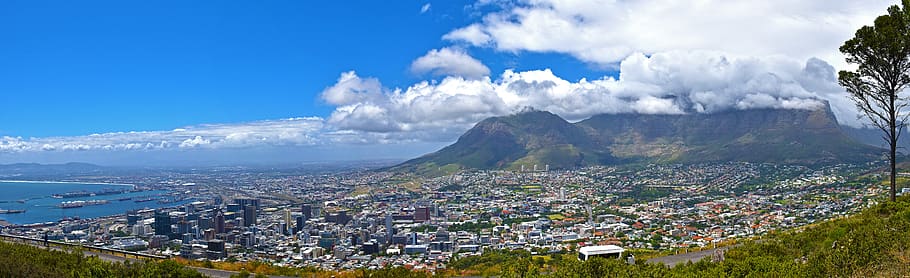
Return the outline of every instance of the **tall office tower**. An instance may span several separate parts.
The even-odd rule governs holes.
[[[352,217],[347,214],[349,212],[346,210],[341,210],[340,212],[339,210],[335,217],[335,223],[341,225],[345,225],[352,220]]]
[[[137,213],[128,213],[127,216],[127,225],[132,226],[137,224],[140,219],[141,221],[141,215],[140,215]]]
[[[294,233],[296,233],[302,230],[305,225],[306,218],[305,220],[304,216],[298,216],[296,219],[296,225],[294,229]]]
[[[385,220],[385,226],[387,237],[387,244],[391,244],[392,242],[392,238],[395,233],[393,230],[393,218],[391,213],[387,212]]]
[[[239,204],[241,208],[244,208],[251,205],[256,207],[257,210],[261,209],[260,208],[260,200],[258,199],[243,198],[241,199],[235,199],[234,202],[235,204]]]
[[[422,222],[427,221],[430,219],[430,215],[429,208],[424,206],[422,206],[416,208],[414,214],[414,221],[417,222]]]
[[[162,211],[156,211],[154,217],[155,223],[154,225],[155,235],[164,235],[170,237],[172,233],[171,224],[171,219],[169,213]]]
[[[307,220],[311,219],[313,216],[313,208],[311,204],[303,204],[301,207],[302,216]]]
[[[215,232],[219,234],[225,233],[225,218],[223,214],[219,209],[215,217],[214,224],[215,228]]]
[[[198,230],[203,231],[207,229],[211,229],[213,225],[213,223],[212,219],[207,216],[204,216],[199,218],[197,222]]]
[[[244,207],[243,212],[243,226],[246,227],[250,227],[256,225],[257,220],[256,217],[257,210],[256,206],[252,205],[248,205]]]

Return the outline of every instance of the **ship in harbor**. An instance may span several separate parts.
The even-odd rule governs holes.
[[[13,214],[22,213],[26,212],[26,210],[22,210],[10,209],[11,210],[4,209],[0,209],[0,214]]]
[[[79,200],[81,201],[68,201],[62,202],[56,207],[65,209],[72,208],[77,208],[86,206],[99,205],[107,204],[110,201],[106,200],[89,200],[85,201]]]
[[[50,197],[59,199],[66,198],[93,197],[92,196],[116,195],[121,194],[142,191],[137,189],[124,189],[112,188],[108,188],[100,191],[91,192],[89,191],[78,191],[70,192],[59,194],[54,194]]]
[[[151,196],[144,196],[142,197],[136,197],[133,201],[137,203],[146,202],[148,202],[158,200],[158,198]]]

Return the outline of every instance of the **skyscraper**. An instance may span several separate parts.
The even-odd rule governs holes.
[[[387,212],[385,220],[385,226],[387,237],[387,244],[391,244],[392,242],[392,238],[394,234],[393,227],[393,218],[391,213]]]
[[[156,211],[154,217],[155,221],[154,226],[155,235],[164,235],[170,237],[172,233],[171,224],[171,219],[169,213],[162,211]]]
[[[307,220],[311,219],[313,216],[313,208],[311,204],[303,204],[301,207],[301,212],[303,217]]]
[[[422,222],[427,221],[430,219],[430,215],[429,208],[425,206],[421,206],[416,208],[414,214],[414,221],[418,222]]]
[[[290,226],[292,222],[291,213],[289,209],[285,209],[284,212],[284,222],[288,224]]]
[[[215,228],[215,232],[219,234],[225,233],[225,218],[223,213],[219,210],[218,210],[215,217],[214,224]]]
[[[234,203],[238,204],[243,208],[250,205],[255,206],[257,210],[260,209],[260,200],[258,199],[254,199],[244,198],[242,199],[236,199],[235,198]]]
[[[256,220],[257,214],[257,210],[256,206],[252,205],[248,205],[244,207],[243,212],[243,226],[246,227],[250,227],[256,225],[257,219]]]

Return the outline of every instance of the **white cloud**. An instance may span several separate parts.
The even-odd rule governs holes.
[[[180,149],[181,148],[192,148],[204,145],[208,145],[212,142],[199,136],[195,136],[194,138],[184,140],[184,141],[179,144]]]
[[[430,3],[426,3],[421,7],[420,12],[422,14],[427,12],[431,9],[431,5]]]
[[[353,70],[342,74],[334,85],[324,91],[321,95],[322,99],[328,103],[334,105],[344,105],[368,101],[381,95],[382,87],[378,80],[374,78],[361,79]]]
[[[327,89],[323,94],[337,94],[339,88],[348,87],[351,80],[373,80],[377,82],[369,97],[357,102],[348,102],[338,107],[327,120],[328,124],[340,130],[357,131],[398,136],[422,134],[416,138],[454,138],[475,123],[486,117],[509,114],[528,106],[552,112],[570,120],[580,120],[596,114],[607,113],[679,114],[684,113],[710,113],[733,109],[776,108],[795,109],[811,109],[827,100],[842,123],[857,125],[854,107],[836,82],[833,67],[820,59],[796,60],[782,56],[765,56],[761,57],[739,56],[709,51],[670,51],[650,55],[634,54],[620,62],[620,78],[606,77],[594,80],[584,79],[574,82],[556,76],[549,69],[519,72],[507,70],[496,80],[487,77],[480,79],[468,79],[454,76],[446,77],[438,83],[420,82],[403,89],[386,89],[375,80],[345,73],[343,81]]]
[[[895,1],[879,0],[863,1],[841,0],[789,1],[785,0],[749,1],[704,0],[692,1],[657,0],[651,1],[608,1],[521,0],[508,4],[497,4],[501,9],[484,15],[481,21],[452,31],[442,38],[452,41],[462,41],[477,46],[490,46],[502,51],[556,52],[569,54],[583,61],[604,65],[616,63],[637,52],[648,53],[682,50],[712,50],[749,56],[783,55],[802,60],[812,57],[818,57],[841,66],[844,62],[837,48],[861,26],[870,24],[875,17],[883,13]]]
[[[490,35],[485,32],[479,24],[473,24],[466,27],[454,30],[444,35],[442,39],[453,41],[463,41],[471,44],[477,46],[487,46],[491,42],[492,38]]]
[[[489,75],[490,71],[483,63],[467,54],[463,49],[448,48],[436,49],[431,50],[421,57],[412,62],[410,67],[412,72],[419,74],[424,74],[428,73],[439,76],[459,76],[467,78],[476,79]]]
[[[43,151],[93,151],[97,150],[118,151],[163,150],[198,148],[241,148],[261,146],[283,146],[287,145],[302,146],[318,145],[323,143],[319,137],[326,130],[323,118],[309,117],[261,121],[233,124],[209,124],[185,127],[167,131],[122,132],[95,134],[80,136],[28,138],[6,136],[0,137],[0,153],[9,153]]]

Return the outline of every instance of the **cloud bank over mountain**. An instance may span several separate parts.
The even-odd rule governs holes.
[[[834,68],[820,59],[812,58],[801,62],[783,57],[740,57],[711,51],[672,51],[646,55],[639,53],[629,56],[619,64],[619,78],[608,77],[592,80],[569,81],[555,75],[549,69],[519,72],[507,70],[495,79],[489,77],[474,80],[457,77],[447,77],[437,82],[424,81],[405,88],[384,88],[377,79],[360,77],[353,72],[344,73],[336,84],[326,89],[321,96],[329,103],[338,106],[328,119],[326,123],[341,129],[375,132],[407,132],[458,127],[465,129],[483,118],[509,114],[526,107],[549,111],[568,119],[577,121],[601,113],[681,114],[686,113],[710,113],[734,109],[784,108],[791,109],[811,109],[827,101],[844,124],[858,125],[853,106],[836,82]]]

